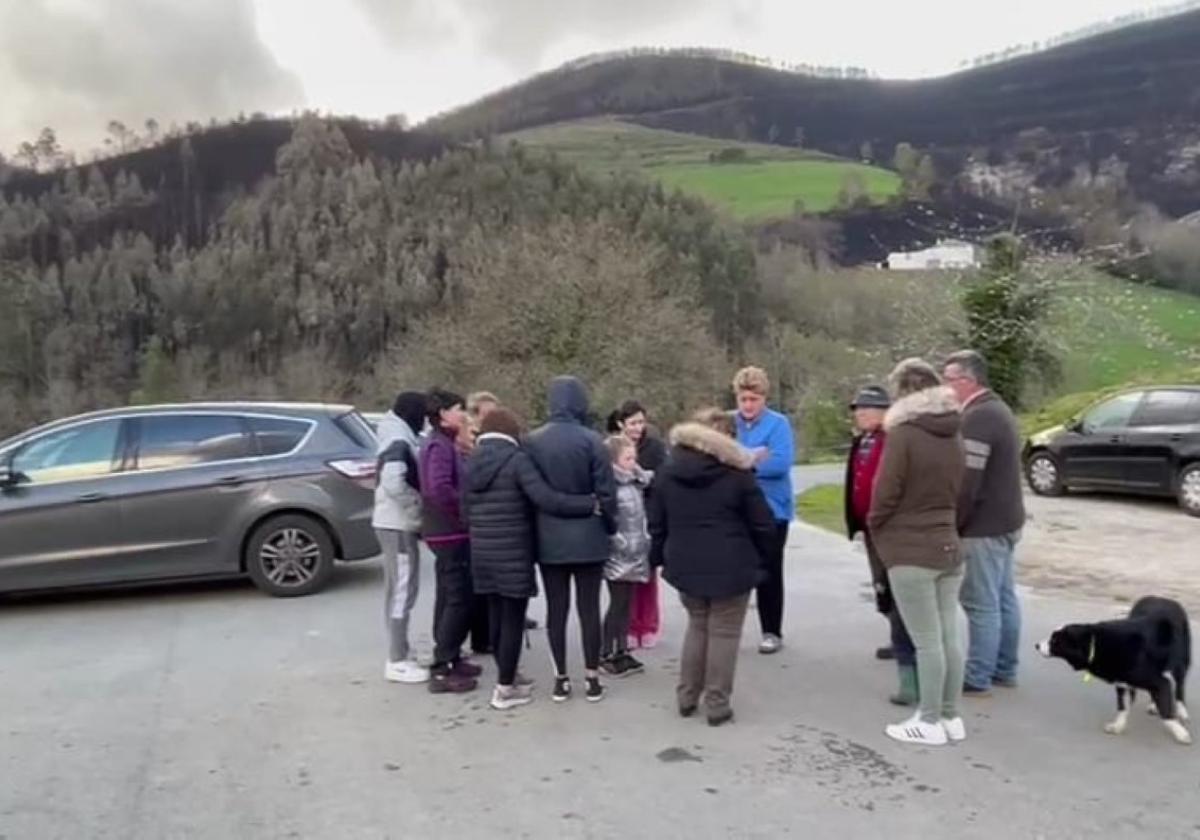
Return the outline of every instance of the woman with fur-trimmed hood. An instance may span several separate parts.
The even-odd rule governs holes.
[[[688,615],[677,695],[679,713],[686,718],[694,714],[703,698],[709,725],[721,725],[734,717],[730,703],[740,638],[751,593],[764,578],[765,563],[776,535],[775,520],[754,474],[755,455],[733,439],[734,425],[728,413],[709,408],[671,431],[672,454],[657,475],[650,499],[649,520],[653,563],[665,565],[664,579],[678,590]]]
[[[888,380],[896,401],[885,416],[884,427],[888,437],[868,514],[868,527],[888,576],[892,595],[916,649],[920,709],[913,718],[885,729],[889,736],[902,742],[934,746],[965,739],[965,727],[958,711],[963,686],[964,654],[959,631],[959,594],[964,575],[956,519],[957,500],[965,466],[958,402],[952,390],[943,386],[935,370],[920,358],[901,361]]]

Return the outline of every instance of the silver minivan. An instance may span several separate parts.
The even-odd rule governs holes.
[[[371,426],[350,406],[259,403],[211,403],[128,408],[94,413],[47,424],[0,443],[0,593],[246,575],[263,591],[276,596],[308,595],[327,585],[337,559],[350,561],[374,557],[379,549],[371,526],[377,445]]]

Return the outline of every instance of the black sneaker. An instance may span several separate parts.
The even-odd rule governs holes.
[[[986,698],[991,697],[992,692],[990,687],[982,687],[974,686],[964,682],[963,689],[963,697]]]
[[[621,664],[621,676],[626,676],[643,673],[645,669],[645,665],[627,652],[618,655],[618,660]]]
[[[569,700],[572,694],[572,688],[571,683],[568,677],[556,677],[555,679],[553,691],[551,696],[553,701],[561,703]]]
[[[586,701],[594,703],[603,700],[606,692],[598,677],[588,677],[586,680]]]
[[[621,662],[619,657],[613,656],[602,659],[599,666],[599,670],[609,676],[617,677],[621,675]]]

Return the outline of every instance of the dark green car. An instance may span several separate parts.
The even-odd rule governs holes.
[[[54,422],[0,443],[0,593],[246,575],[271,596],[294,596],[315,593],[329,581],[336,561],[372,558],[379,550],[371,525],[376,445],[371,426],[350,406],[248,403],[213,403],[109,410]]]

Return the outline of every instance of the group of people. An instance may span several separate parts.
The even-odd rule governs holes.
[[[849,537],[864,536],[878,608],[890,623],[890,644],[877,652],[880,658],[896,659],[900,689],[889,699],[899,706],[918,706],[915,716],[885,729],[888,735],[903,742],[936,746],[967,737],[959,706],[962,696],[987,697],[994,686],[1016,688],[1021,615],[1014,582],[1014,554],[1025,519],[1020,474],[1020,435],[1015,417],[1003,400],[988,388],[987,363],[978,353],[966,351],[949,356],[940,372],[920,358],[902,361],[891,374],[888,388],[873,386],[862,389],[851,405],[857,431],[847,466],[845,509]],[[966,611],[969,639],[964,652],[959,629],[960,604]]]
[[[483,669],[463,652],[469,636],[473,653],[492,652],[498,673],[490,705],[507,710],[533,701],[532,682],[518,670],[522,645],[531,621],[525,613],[540,584],[546,600],[546,629],[555,671],[552,699],[562,703],[574,695],[565,642],[573,592],[583,650],[584,698],[595,703],[606,695],[602,677],[625,677],[645,670],[633,651],[655,645],[660,628],[658,570],[680,593],[689,618],[679,690],[680,713],[694,714],[703,701],[709,722],[717,726],[733,718],[730,703],[737,651],[751,593],[757,592],[764,654],[775,654],[783,645],[783,555],[794,504],[791,484],[794,444],[788,419],[766,407],[770,383],[762,370],[747,367],[733,381],[737,410],[705,409],[671,432],[670,449],[650,429],[645,408],[631,400],[609,415],[607,439],[588,427],[589,401],[585,385],[573,376],[558,377],[549,384],[547,423],[526,435],[519,418],[490,393],[461,397],[443,389],[401,393],[378,427],[379,455],[374,523],[383,552],[389,651],[384,678],[400,683],[427,683],[434,694],[475,691]],[[418,596],[421,541],[435,554],[434,653],[428,668],[417,661],[408,640],[409,620]],[[601,616],[602,587],[607,583],[609,609]]]
[[[606,439],[590,428],[587,388],[573,376],[556,377],[549,385],[547,423],[526,435],[518,417],[490,393],[463,398],[445,390],[401,393],[379,427],[379,474],[374,522],[384,554],[389,653],[384,676],[395,682],[428,683],[433,694],[475,691],[483,669],[464,654],[464,645],[494,654],[498,674],[490,705],[507,710],[533,701],[533,685],[518,669],[530,600],[543,590],[556,703],[573,697],[565,637],[573,593],[583,650],[584,698],[595,703],[606,696],[602,677],[624,677],[645,670],[633,651],[653,645],[660,629],[658,573],[678,591],[687,619],[677,690],[678,712],[687,718],[702,708],[711,726],[729,722],[738,651],[752,594],[762,630],[759,653],[775,654],[783,647],[784,551],[795,506],[791,477],[796,452],[788,418],[767,407],[771,384],[764,370],[748,366],[732,381],[736,409],[706,408],[671,430],[667,446],[654,434],[643,406],[631,400],[609,415]],[[891,642],[877,654],[897,661],[900,684],[893,703],[918,707],[914,716],[885,730],[899,741],[933,746],[966,738],[959,699],[1016,684],[1020,618],[1013,577],[1014,550],[1024,523],[1017,424],[1009,408],[987,386],[986,363],[970,350],[950,357],[940,371],[918,358],[899,363],[885,386],[864,387],[852,404],[856,433],[847,467],[846,516],[850,538],[863,534],[878,608],[889,619]],[[422,540],[435,554],[434,655],[428,669],[417,662],[408,643],[408,622],[419,591],[419,545]],[[967,612],[970,634],[967,652],[958,636],[960,602]],[[602,589],[607,583],[609,609],[601,616]]]

